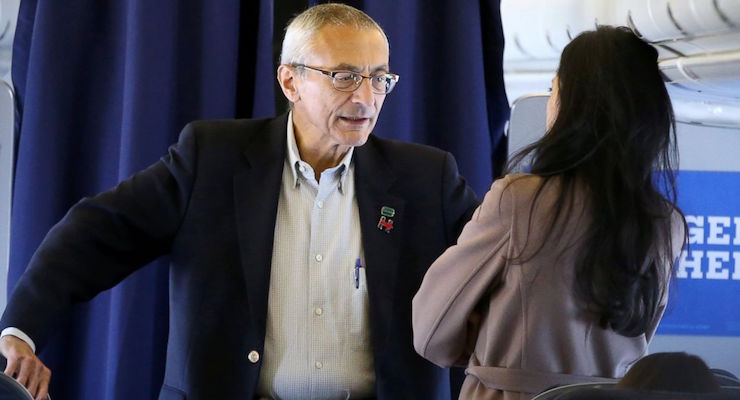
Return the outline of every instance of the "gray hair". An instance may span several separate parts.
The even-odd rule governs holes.
[[[282,46],[280,64],[303,64],[312,49],[312,40],[315,34],[322,28],[327,25],[352,27],[359,30],[364,29],[375,29],[380,32],[388,46],[388,40],[382,28],[370,17],[362,11],[344,4],[328,3],[314,6],[297,15],[287,26]]]

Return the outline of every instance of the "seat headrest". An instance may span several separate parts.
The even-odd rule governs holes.
[[[652,391],[608,388],[584,388],[574,391],[566,392],[551,398],[551,400],[723,400],[740,399],[740,388],[723,388],[719,393],[693,393],[681,392],[659,391]]]

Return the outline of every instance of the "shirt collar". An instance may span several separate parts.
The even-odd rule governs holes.
[[[292,118],[292,111],[288,113],[287,130],[287,160],[289,164],[293,179],[293,187],[297,186],[299,183],[299,178],[301,175],[300,168],[301,166],[310,167],[307,163],[300,158],[300,154],[297,145]],[[336,167],[329,169],[330,170],[334,169],[339,176],[339,188],[342,193],[343,191],[344,183],[348,174],[347,174],[350,168],[354,147],[351,146],[341,161]]]

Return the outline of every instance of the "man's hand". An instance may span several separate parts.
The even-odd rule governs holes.
[[[33,352],[30,346],[24,341],[12,335],[7,335],[0,338],[0,352],[7,360],[7,365],[4,373],[14,378],[21,384],[27,388],[31,394],[37,400],[46,400],[47,398],[51,372]]]

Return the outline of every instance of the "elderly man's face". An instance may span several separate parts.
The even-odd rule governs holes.
[[[296,125],[303,135],[309,135],[327,145],[359,146],[365,143],[375,124],[386,95],[372,92],[370,81],[365,78],[355,91],[347,92],[334,89],[331,77],[304,69],[301,76],[297,80],[298,98],[294,103],[293,112]],[[314,36],[312,51],[306,61],[306,66],[329,71],[354,71],[366,76],[382,72],[388,72],[389,55],[387,45],[381,33],[373,29],[356,30],[348,27],[334,26],[325,26]]]

